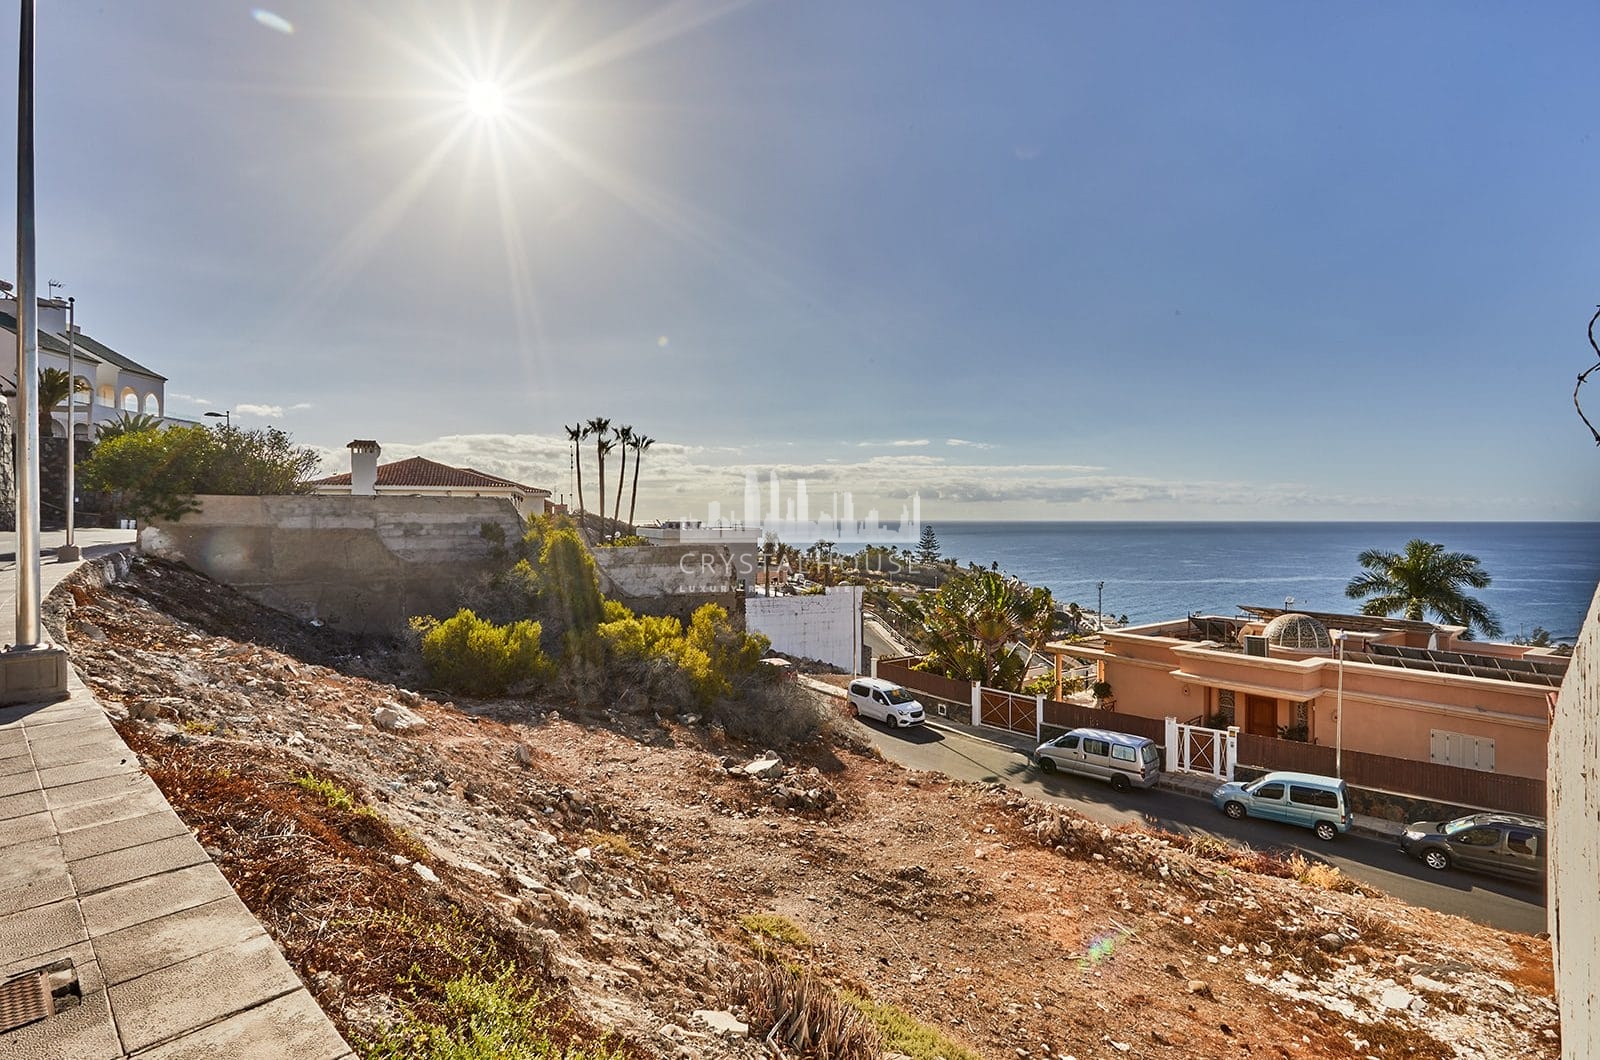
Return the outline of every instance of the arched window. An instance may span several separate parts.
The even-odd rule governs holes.
[[[122,395],[121,406],[124,411],[136,414],[139,410],[139,396],[135,390],[131,388],[125,388]]]
[[[152,393],[145,396],[143,404],[143,411],[147,414],[159,417],[161,416],[161,412],[158,398],[156,394]]]
[[[80,420],[74,423],[73,432],[76,440],[82,442],[88,440],[90,432],[88,424]]]
[[[115,406],[116,402],[114,388],[110,385],[104,385],[99,388],[98,397],[100,406],[111,408]]]
[[[75,379],[75,383],[73,395],[73,402],[75,407],[81,407],[91,401],[94,390],[92,380],[82,375],[77,375]]]

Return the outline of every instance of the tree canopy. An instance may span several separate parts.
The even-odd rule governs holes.
[[[117,493],[126,512],[134,517],[176,519],[196,509],[195,496],[203,494],[242,495],[276,495],[308,492],[307,476],[318,466],[319,458],[312,449],[294,446],[286,433],[276,428],[246,430],[229,426],[219,430],[194,425],[131,431],[99,440],[92,455],[80,465],[77,475],[86,488]]]
[[[984,570],[957,576],[934,593],[925,593],[902,604],[902,610],[918,628],[918,636],[927,647],[926,667],[952,678],[982,681],[986,686],[1018,691],[1026,677],[1029,653],[1042,647],[1051,637],[1054,613],[1053,600],[1049,589],[1029,587],[998,572]]]
[[[1475,630],[1487,636],[1499,636],[1503,628],[1490,610],[1479,600],[1465,593],[1465,588],[1484,589],[1492,582],[1489,574],[1481,569],[1478,557],[1465,553],[1446,551],[1442,545],[1413,538],[1399,554],[1374,548],[1361,552],[1357,560],[1364,571],[1346,586],[1346,597],[1365,600],[1359,611],[1364,615],[1385,616],[1398,615],[1414,621],[1427,620],[1429,616],[1445,624],[1465,626],[1470,634]]]

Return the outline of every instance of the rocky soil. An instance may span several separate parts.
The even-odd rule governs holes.
[[[574,1033],[615,1028],[632,1056],[786,1056],[751,1019],[735,973],[773,951],[831,984],[903,1009],[984,1058],[1553,1057],[1559,1053],[1548,944],[1348,889],[1297,883],[1282,862],[1155,833],[1106,829],[1008,791],[908,771],[875,757],[841,716],[824,739],[766,754],[688,716],[579,711],[559,701],[452,702],[418,689],[398,652],[306,626],[182,569],[137,559],[118,581],[90,569],[52,598],[52,621],[69,640],[75,663],[154,776],[344,1032],[359,1040],[393,1017],[409,968],[430,958],[416,925],[473,920],[498,958],[515,962],[571,1007]],[[805,932],[786,941],[752,935],[748,914],[777,914]],[[352,806],[337,806],[296,781],[310,775],[351,793]]]

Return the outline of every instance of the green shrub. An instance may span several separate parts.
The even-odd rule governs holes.
[[[953,1041],[934,1028],[920,1022],[898,1007],[887,1003],[881,1003],[846,991],[841,993],[842,1000],[854,1008],[876,1025],[882,1037],[884,1052],[903,1054],[917,1060],[979,1060],[978,1055]]]
[[[442,622],[427,618],[413,620],[413,625],[421,634],[421,650],[432,679],[438,686],[454,692],[477,696],[500,695],[512,687],[542,680],[549,674],[549,663],[540,646],[540,623],[524,620],[502,626],[479,618],[471,610],[463,609],[453,617]]]
[[[778,942],[799,948],[808,948],[812,946],[812,939],[801,927],[785,916],[773,913],[751,913],[740,917],[740,925],[746,930],[757,936],[764,936]]]
[[[545,614],[558,623],[563,633],[570,631],[585,633],[593,629],[603,618],[603,603],[596,564],[574,529],[554,528],[545,534],[538,559],[538,587],[541,605]]]
[[[295,777],[295,784],[302,790],[323,800],[329,808],[352,812],[356,810],[358,802],[354,795],[346,788],[333,781],[319,777],[308,770],[305,774]]]

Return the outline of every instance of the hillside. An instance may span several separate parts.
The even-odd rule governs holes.
[[[1548,944],[1356,891],[1324,873],[1165,834],[1108,830],[1006,791],[905,771],[870,752],[841,717],[823,738],[750,770],[765,748],[737,743],[692,715],[582,711],[557,701],[450,702],[409,690],[403,656],[257,607],[228,589],[172,566],[139,560],[120,584],[79,583],[53,598],[51,621],[70,641],[75,662],[164,791],[359,1053],[406,1055],[380,1028],[409,1018],[412,1029],[450,1021],[463,1002],[442,986],[471,968],[490,983],[509,965],[553,1038],[595,1044],[607,1030],[621,1056],[794,1057],[789,1019],[774,1036],[759,1007],[777,983],[802,983],[810,1027],[848,1023],[864,1010],[893,1025],[905,1012],[979,1057],[1534,1057],[1559,1055]],[[878,1004],[837,1005],[838,988]],[[799,971],[767,974],[765,956]]]

